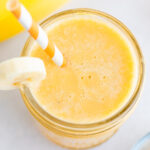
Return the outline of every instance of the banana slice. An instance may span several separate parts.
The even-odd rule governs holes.
[[[32,86],[36,85],[41,82],[40,81],[44,79],[46,75],[46,72],[44,64],[42,60],[38,58],[30,57],[19,57],[8,60],[4,61],[5,62],[0,63],[0,90],[8,90],[15,89],[22,84],[24,84],[28,86]]]

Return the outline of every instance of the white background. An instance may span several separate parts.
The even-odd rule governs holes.
[[[138,41],[144,56],[145,60],[146,69],[145,74],[145,83],[140,102],[136,110],[115,135],[108,141],[102,145],[90,150],[130,150],[137,140],[144,135],[150,131],[150,67],[150,0],[72,0],[71,2],[64,6],[61,10],[80,7],[85,8],[92,8],[106,12],[114,16],[123,22],[132,32],[135,36]],[[25,106],[20,95],[19,91],[10,91],[0,92],[0,150],[63,150],[63,149],[49,141],[40,133],[34,124],[32,117]],[[16,56],[19,56],[28,34],[25,32],[21,34],[4,42],[0,43],[0,61]]]

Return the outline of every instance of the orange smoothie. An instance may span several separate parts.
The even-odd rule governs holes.
[[[135,87],[136,77],[136,62],[131,47],[123,35],[113,26],[106,21],[92,17],[74,17],[72,16],[57,22],[54,25],[47,29],[49,40],[58,47],[63,54],[68,63],[65,66],[61,68],[54,64],[47,54],[37,45],[32,48],[31,56],[41,58],[44,62],[46,68],[47,74],[46,78],[41,83],[38,88],[32,90],[36,99],[40,106],[50,114],[57,118],[68,122],[77,123],[91,123],[103,120],[109,117],[121,109],[126,103]]]

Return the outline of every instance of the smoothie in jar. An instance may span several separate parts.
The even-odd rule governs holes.
[[[116,19],[104,13],[98,11],[87,9],[77,9],[59,13],[47,19],[42,25],[49,38],[49,42],[57,47],[62,53],[67,63],[62,67],[57,66],[40,46],[30,39],[27,42],[23,51],[22,55],[36,57],[42,59],[45,65],[47,74],[45,79],[40,84],[37,88],[30,88],[28,91],[25,87],[21,91],[26,104],[28,108],[36,119],[39,121],[43,128],[44,133],[53,141],[58,144],[70,148],[75,148],[80,149],[90,147],[102,143],[112,136],[135,108],[139,94],[142,78],[142,57],[138,46],[132,34]]]

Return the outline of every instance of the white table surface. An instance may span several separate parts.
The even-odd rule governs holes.
[[[138,41],[144,56],[145,60],[146,69],[145,76],[145,83],[140,102],[136,110],[115,135],[108,141],[100,146],[90,149],[93,150],[130,150],[137,140],[148,132],[150,131],[150,0],[86,0],[72,0],[71,2],[64,6],[61,10],[73,8],[92,8],[104,11],[114,16],[123,22],[132,32],[135,36]],[[6,91],[4,92],[0,91],[0,150],[62,150],[64,149],[54,144],[45,138],[39,131],[34,124],[32,117],[25,106],[20,95],[19,91],[15,90],[16,91]],[[25,32],[21,34],[4,42],[0,43],[0,61],[16,56],[19,56],[25,41],[28,36],[29,35]]]

